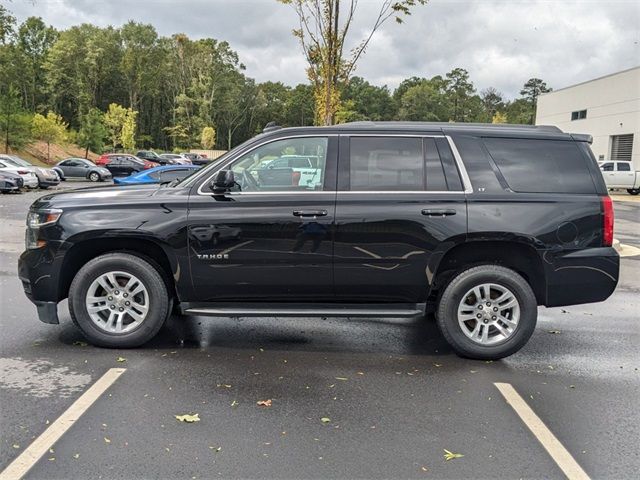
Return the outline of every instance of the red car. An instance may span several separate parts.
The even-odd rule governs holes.
[[[143,159],[141,159],[133,155],[125,154],[110,153],[101,155],[95,162],[96,165],[105,167],[108,163],[118,157],[129,159],[139,162],[143,164],[145,170],[148,169],[157,167],[159,165],[158,163]]]

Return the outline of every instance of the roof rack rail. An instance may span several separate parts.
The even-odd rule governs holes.
[[[282,127],[278,125],[277,124],[275,121],[271,121],[266,124],[263,130],[263,133],[267,133],[273,131],[281,129]]]

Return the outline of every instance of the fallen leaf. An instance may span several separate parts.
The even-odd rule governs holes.
[[[105,437],[104,438],[105,443],[110,444],[111,442],[111,440],[109,438]]]
[[[272,406],[272,400],[270,399],[266,399],[268,400],[263,400],[257,401],[257,405],[259,406],[270,407]]]
[[[422,466],[421,469],[423,472],[427,472],[428,470],[428,468],[424,466]]]
[[[327,417],[322,417],[321,420],[321,422],[327,424],[325,423],[330,423],[331,421],[331,419]]]
[[[238,402],[235,400],[233,400],[231,404],[231,407],[234,407],[238,405]]]
[[[209,446],[209,450],[210,449],[216,452],[216,453],[221,451],[221,447],[217,446],[219,447]]]
[[[175,415],[175,417],[178,421],[188,423],[192,423],[200,421],[199,414],[197,413],[192,415],[190,414],[179,415]]]
[[[13,448],[15,449],[19,449],[20,447],[21,446],[17,444],[13,444]]]
[[[74,460],[75,459],[78,459],[80,455],[77,453],[73,455]]]
[[[553,334],[559,334],[562,332],[559,330],[548,330],[548,333]]]
[[[435,363],[433,364],[435,367],[439,367],[438,368],[442,366],[442,364]]]
[[[81,341],[76,341],[71,345],[76,346],[85,347],[89,345],[85,342]]]
[[[55,461],[55,457],[51,457],[47,460],[51,461]]]
[[[346,381],[349,379],[345,377],[335,377],[336,380],[345,381]]]
[[[461,458],[465,455],[458,453],[454,453],[448,450],[444,449],[445,454],[444,455],[445,460],[448,461],[458,458]]]
[[[125,362],[126,362],[126,358],[122,357],[117,357],[116,361],[120,363]]]

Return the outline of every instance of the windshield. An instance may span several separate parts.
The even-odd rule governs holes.
[[[17,156],[11,155],[10,156],[6,156],[2,158],[10,163],[11,163],[18,166],[28,167],[32,167],[33,165]]]

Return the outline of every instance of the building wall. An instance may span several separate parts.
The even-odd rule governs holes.
[[[640,171],[640,67],[634,68],[541,95],[537,101],[536,125],[554,125],[569,133],[583,133],[592,135],[594,139],[591,147],[596,157],[604,156],[605,161],[610,159],[610,139],[611,135],[633,134],[632,161],[635,169]],[[571,120],[572,112],[587,109],[586,119]]]

